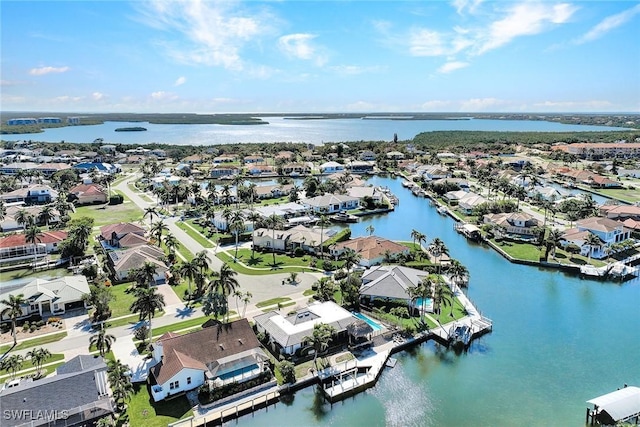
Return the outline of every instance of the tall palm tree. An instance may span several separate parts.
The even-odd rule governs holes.
[[[273,265],[275,268],[276,264],[276,260],[275,255],[276,251],[275,244],[276,239],[275,238],[275,234],[276,230],[282,228],[284,225],[284,219],[274,213],[267,218],[268,224],[272,231],[272,243]]]
[[[239,237],[241,233],[245,230],[245,216],[241,210],[238,209],[233,211],[231,217],[230,216],[229,231],[235,236],[235,249],[234,262],[236,262],[239,242]]]
[[[438,270],[441,271],[441,259],[443,255],[448,255],[448,249],[445,244],[440,238],[436,237],[432,241],[429,246],[429,250],[433,255],[438,265]]]
[[[23,311],[23,307],[27,305],[27,301],[24,297],[24,294],[20,294],[14,295],[10,294],[8,299],[4,299],[0,301],[0,303],[6,306],[5,310],[2,311],[2,315],[5,316],[6,315],[10,317],[12,326],[12,334],[14,343],[14,347],[17,343],[16,328],[16,320],[24,315]]]
[[[32,364],[36,369],[36,376],[40,378],[42,365],[51,357],[50,351],[42,347],[40,348],[35,348],[27,353],[26,356],[30,358]]]
[[[236,210],[239,210],[240,194],[239,188],[245,180],[245,178],[239,174],[235,174],[232,180],[232,183],[235,188],[236,194]]]
[[[144,209],[143,219],[149,216],[150,220],[150,224],[153,223],[153,217],[154,215],[158,216],[158,211],[157,206],[150,206]]]
[[[432,295],[434,307],[434,311],[439,315],[441,314],[441,306],[444,305],[453,306],[453,294],[451,290],[442,279],[442,277],[438,275],[430,275],[429,279],[432,283]]]
[[[158,247],[161,247],[163,233],[168,232],[169,230],[168,226],[161,220],[158,221],[152,224],[150,231],[151,235],[157,240]]]
[[[469,272],[467,268],[458,260],[452,259],[448,268],[447,273],[454,284],[461,286],[467,286],[469,277]]]
[[[589,262],[590,262],[594,247],[595,248],[599,248],[601,247],[603,243],[601,239],[596,235],[590,232],[585,239],[585,244],[589,246],[589,251],[588,256]]]
[[[319,224],[321,228],[321,234],[320,239],[321,237],[320,246],[320,259],[324,259],[324,252],[323,254],[324,246],[324,234],[325,236],[324,229],[325,225],[328,225],[330,222],[326,216],[324,215],[320,215]]]
[[[34,259],[33,266],[34,272],[36,267],[38,253],[37,248],[37,244],[40,243],[43,236],[40,229],[34,225],[27,228],[24,234],[25,242],[30,244],[33,248]]]
[[[131,270],[130,275],[131,279],[135,280],[138,287],[151,287],[155,282],[155,277],[157,269],[156,265],[148,261],[146,261],[141,267]]]
[[[344,267],[347,272],[352,266],[357,265],[360,261],[362,257],[359,253],[350,248],[345,248],[343,252],[341,253],[339,258],[344,261]]]
[[[49,228],[49,222],[53,219],[55,218],[55,214],[54,207],[51,203],[47,205],[43,206],[38,216],[39,221],[44,222],[48,230]]]
[[[410,235],[413,240],[413,243],[415,247],[416,243],[418,236],[421,233],[417,230],[415,229],[412,229],[411,234],[412,235]]]
[[[3,200],[0,200],[0,222],[1,222],[5,219],[6,213],[6,207]]]
[[[559,229],[551,229],[548,234],[545,242],[546,244],[546,250],[545,259],[547,258],[550,252],[551,252],[552,257],[555,257],[556,249],[562,238],[563,234]]]
[[[223,295],[227,297],[233,293],[239,286],[238,281],[236,277],[238,273],[231,268],[227,263],[223,263],[218,274],[216,281],[216,288],[220,290]]]
[[[91,348],[94,347],[99,351],[100,356],[104,357],[106,353],[110,351],[112,345],[116,340],[115,335],[107,334],[103,325],[98,333],[91,336],[90,339],[89,351],[91,351]]]
[[[141,320],[148,319],[149,335],[147,336],[152,337],[152,328],[151,321],[157,311],[161,311],[165,305],[164,296],[157,292],[157,288],[153,287],[148,288],[136,288],[134,292],[135,299],[130,307],[130,311],[134,313],[139,313],[139,319]]]
[[[181,265],[178,270],[180,275],[188,280],[188,286],[190,298],[192,293],[191,286],[196,276],[200,274],[200,266],[199,261],[195,258],[190,261],[184,261]]]
[[[179,243],[177,239],[173,234],[169,233],[167,233],[164,239],[164,243],[167,248],[171,254],[174,254],[176,249],[177,248]]]
[[[32,215],[25,209],[21,209],[16,213],[15,218],[16,222],[25,229],[26,229],[27,225],[35,222]]]
[[[256,223],[260,221],[262,217],[255,210],[251,210],[248,214],[246,219],[252,222],[252,253],[251,258],[253,259],[255,255],[255,241],[254,237]]]
[[[124,410],[126,403],[131,397],[133,395],[134,389],[130,379],[130,367],[124,364],[119,360],[109,360],[107,363],[107,376],[112,392],[112,396],[116,403],[116,411],[121,412]]]
[[[328,347],[331,340],[336,331],[334,327],[328,324],[323,323],[319,323],[314,326],[313,331],[311,336],[306,336],[303,338],[303,342],[308,342],[314,347],[315,351],[314,355],[313,364],[317,370],[317,365],[316,365],[318,354],[325,351]]]
[[[421,322],[424,322],[425,301],[430,295],[430,288],[431,284],[428,279],[424,281],[420,280],[417,285],[408,288],[408,290],[411,300],[414,304],[420,298],[421,302],[418,308],[419,310]]]

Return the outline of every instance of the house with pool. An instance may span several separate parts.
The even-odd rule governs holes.
[[[385,265],[371,268],[364,273],[362,277],[362,284],[360,290],[361,301],[366,304],[370,305],[377,299],[402,301],[408,306],[412,306],[416,309],[424,308],[425,311],[433,312],[433,303],[431,299],[418,299],[412,302],[411,295],[409,289],[418,285],[422,280],[426,279],[429,273],[422,270],[396,265]]]
[[[288,315],[284,316],[275,310],[254,317],[257,333],[265,333],[268,337],[271,348],[275,354],[281,354],[291,356],[301,353],[304,349],[312,345],[305,339],[313,334],[314,325],[322,323],[327,324],[335,328],[336,332],[332,342],[336,343],[350,341],[350,331],[361,333],[361,328],[356,330],[353,325],[357,323],[361,324],[364,319],[369,326],[376,325],[366,332],[372,334],[375,328],[379,331],[382,327],[373,321],[358,313],[353,314],[332,301],[326,302],[317,302]]]
[[[244,318],[227,324],[208,322],[203,325],[203,329],[181,335],[169,332],[161,336],[153,345],[152,354],[155,364],[150,370],[148,378],[152,397],[156,402],[197,388],[209,382],[218,386],[233,383],[241,383],[253,379],[269,369],[269,360],[247,320]]]

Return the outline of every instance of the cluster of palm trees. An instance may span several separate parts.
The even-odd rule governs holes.
[[[17,319],[24,315],[23,308],[27,306],[28,303],[23,294],[9,294],[8,298],[1,300],[0,303],[7,307],[1,312],[2,316],[8,316],[11,320],[11,327],[14,347],[17,343],[16,327]]]
[[[35,348],[26,353],[26,359],[21,355],[11,355],[3,359],[0,363],[0,370],[4,370],[11,374],[11,380],[15,379],[16,374],[21,370],[24,362],[27,359],[31,361],[32,366],[36,368],[36,372],[35,376],[39,378],[42,374],[42,368],[45,362],[52,356],[49,350],[42,347],[40,348]]]
[[[126,404],[130,399],[134,392],[134,388],[131,382],[130,373],[130,367],[119,360],[109,360],[107,363],[107,376],[112,393],[113,399],[116,405],[116,411],[120,413],[124,412],[126,408]]]
[[[420,298],[421,302],[418,308],[420,313],[421,320],[424,320],[425,306],[424,302],[428,298],[432,299],[434,313],[440,315],[442,306],[449,306],[451,310],[449,315],[453,318],[454,296],[454,292],[445,282],[441,275],[437,274],[430,274],[416,285],[408,289],[412,303],[415,304]]]

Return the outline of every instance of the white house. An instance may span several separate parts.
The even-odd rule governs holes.
[[[303,203],[316,213],[335,213],[355,209],[359,207],[359,198],[346,195],[332,194],[327,194],[310,198],[304,200]]]
[[[324,174],[328,174],[332,173],[341,172],[345,169],[344,165],[334,161],[330,161],[324,163],[319,166],[320,172]]]
[[[254,316],[257,332],[268,333],[270,343],[275,353],[292,355],[298,350],[310,345],[304,338],[313,335],[314,325],[322,323],[333,326],[336,331],[334,339],[339,339],[347,336],[347,327],[359,320],[346,310],[332,301],[326,302],[317,302],[290,315],[284,316],[278,312],[274,311]]]
[[[22,294],[27,303],[22,309],[23,313],[21,317],[25,317],[35,314],[42,316],[46,316],[63,314],[67,310],[86,307],[82,297],[89,293],[89,286],[86,277],[82,275],[62,277],[50,280],[40,279],[36,279],[22,286],[3,292],[0,296],[0,301],[9,299],[9,295],[13,295]],[[4,312],[7,307],[0,302],[0,313]],[[0,319],[5,321],[10,318],[5,315],[0,315]]]
[[[253,245],[257,248],[274,249],[280,251],[289,251],[294,250],[299,247],[305,251],[314,253],[318,251],[320,243],[328,240],[335,232],[330,229],[322,229],[318,227],[310,228],[303,225],[298,225],[286,230],[277,230],[266,228],[259,228],[253,232]]]
[[[58,246],[69,234],[65,231],[56,230],[52,231],[44,231],[40,233],[39,239],[35,244],[26,242],[25,234],[21,233],[15,234],[0,238],[0,263],[9,262],[13,262],[22,260],[27,261],[37,258],[42,259],[45,255],[58,251]]]
[[[168,270],[168,266],[164,262],[165,256],[164,251],[156,246],[146,245],[139,245],[128,249],[112,251],[108,252],[108,257],[109,265],[116,280],[122,281],[128,278],[132,270],[142,267],[147,262],[156,266],[156,273],[154,276],[155,283],[162,283],[165,279],[165,275]]]
[[[565,231],[561,239],[566,243],[572,243],[581,247],[581,255],[599,259],[605,257],[608,251],[607,248],[615,244],[631,238],[632,230],[626,227],[621,222],[607,218],[597,217],[591,217],[576,222],[576,227]],[[589,233],[596,235],[602,243],[598,246],[585,244]]]
[[[268,369],[269,358],[260,347],[260,344],[247,320],[245,318],[226,324],[211,325],[190,333],[180,335],[169,332],[161,336],[153,345],[153,358],[156,363],[150,370],[149,379],[152,397],[156,402],[177,394],[196,389],[209,381],[216,384],[241,383],[256,377]]]
[[[367,299],[371,301],[377,298],[396,300],[403,300],[410,304],[412,300],[409,289],[415,287],[428,276],[428,272],[412,268],[401,266],[377,266],[370,269],[365,272],[362,277],[362,284],[360,290],[361,298]],[[429,312],[432,308],[432,301],[422,301],[422,303]]]

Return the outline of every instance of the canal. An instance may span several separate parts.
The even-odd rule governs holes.
[[[468,294],[483,314],[493,320],[493,332],[473,342],[468,352],[459,356],[431,342],[396,355],[398,362],[395,368],[386,370],[374,388],[332,406],[324,401],[314,388],[304,389],[270,408],[231,422],[249,426],[297,426],[320,425],[351,426],[445,426],[480,425],[502,426],[525,425],[550,425],[579,426],[584,424],[586,400],[621,387],[625,383],[640,386],[640,287],[637,280],[620,284],[585,280],[556,271],[512,264],[487,247],[469,243],[453,230],[453,219],[439,215],[426,199],[418,198],[402,187],[400,179],[374,177],[369,183],[388,187],[401,199],[396,211],[387,215],[365,218],[351,226],[353,237],[367,235],[366,227],[373,225],[376,235],[393,239],[411,241],[411,230],[416,229],[428,236],[428,241],[438,236],[446,243],[451,255],[467,266],[471,275]]]

